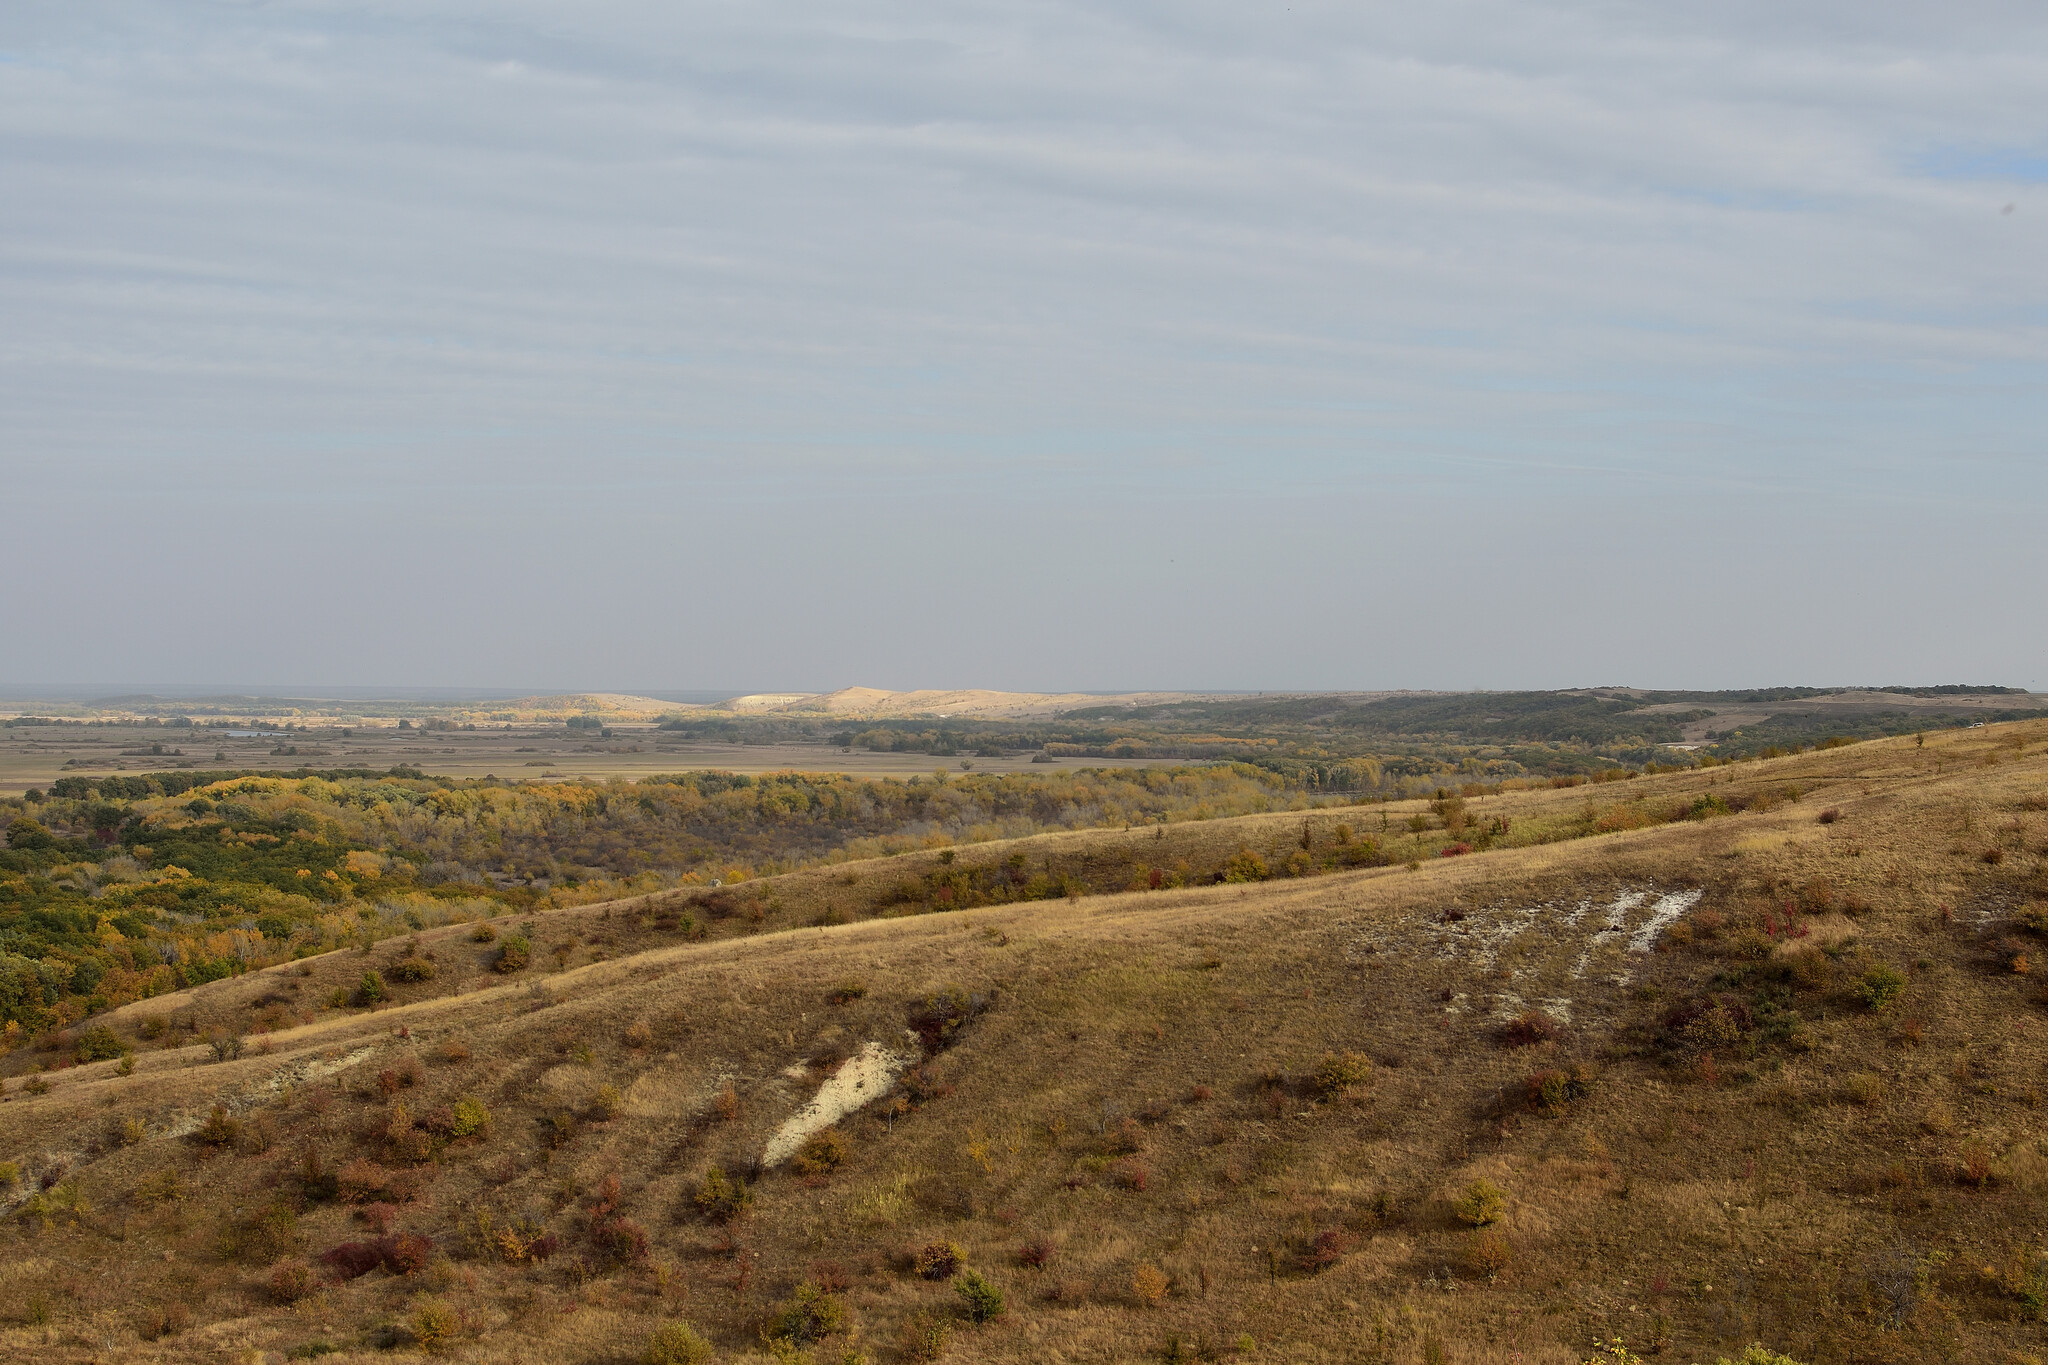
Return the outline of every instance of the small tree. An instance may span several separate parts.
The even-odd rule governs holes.
[[[354,993],[354,1001],[357,1005],[366,1006],[375,1004],[385,999],[387,995],[387,988],[381,975],[376,970],[372,969],[364,972]]]
[[[658,1327],[651,1335],[641,1355],[642,1365],[706,1365],[714,1354],[711,1344],[688,1322],[671,1322]]]
[[[977,1271],[966,1269],[954,1281],[954,1290],[962,1301],[967,1317],[976,1324],[982,1324],[1002,1315],[1005,1310],[1004,1295],[1000,1288]]]
[[[780,1306],[766,1329],[766,1335],[771,1341],[780,1340],[798,1348],[807,1347],[830,1335],[843,1330],[846,1323],[846,1310],[842,1301],[810,1279],[798,1284],[791,1297]]]
[[[1473,1182],[1453,1203],[1453,1212],[1462,1221],[1476,1227],[1482,1227],[1498,1222],[1505,1212],[1505,1194],[1489,1181],[1482,1179]]]

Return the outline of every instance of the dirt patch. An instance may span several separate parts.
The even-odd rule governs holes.
[[[891,1051],[878,1043],[869,1042],[825,1080],[811,1100],[777,1130],[768,1143],[762,1158],[764,1166],[776,1166],[793,1155],[806,1139],[885,1094],[897,1076],[915,1060],[911,1055]]]

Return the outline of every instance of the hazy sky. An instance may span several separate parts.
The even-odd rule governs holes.
[[[7,1],[0,15],[0,681],[310,682],[588,688],[1557,686],[2048,680],[2048,5],[1980,2],[1300,4],[820,3]]]

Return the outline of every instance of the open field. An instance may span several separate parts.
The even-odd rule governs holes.
[[[0,1104],[0,1154],[19,1170],[0,1254],[0,1345],[28,1359],[188,1360],[336,1350],[335,1359],[633,1360],[659,1323],[691,1321],[723,1358],[912,1359],[942,1337],[949,1360],[1580,1361],[1598,1337],[1677,1361],[1711,1360],[1759,1338],[1803,1361],[2026,1361],[2042,1351],[2047,1023],[2037,966],[2048,939],[2048,724],[1943,732],[1611,785],[1501,792],[1454,808],[1411,803],[1003,840],[494,921],[446,926],[127,1005],[94,1021],[133,1056],[64,1066],[85,1038],[77,1026],[16,1053]],[[1339,851],[1370,836],[1442,843],[1445,819],[1506,824],[1493,850],[1346,871]],[[762,1162],[786,1124],[853,1066],[877,1093],[786,1164]],[[1009,867],[1073,880],[1076,896],[928,913]],[[1300,875],[1176,887],[1174,870],[1244,854]],[[1005,1310],[978,1326],[948,1257],[999,1288]],[[1567,820],[1591,832],[1559,843],[1511,840]],[[1080,895],[1113,873],[1146,890]],[[495,969],[516,936],[527,965]]]
[[[336,726],[248,739],[208,730],[168,739],[163,728],[134,726],[19,728],[0,732],[0,795],[18,795],[31,788],[47,789],[57,778],[193,768],[269,769],[413,766],[436,775],[462,778],[608,780],[704,768],[754,774],[792,769],[880,778],[928,775],[935,769],[1005,772],[1154,765],[1155,759],[1061,758],[1033,765],[1033,753],[936,757],[921,753],[853,751],[819,743],[725,743],[680,741],[648,724],[612,724],[610,738],[590,737],[560,727],[449,733],[357,726],[345,737]]]
[[[1592,773],[1605,767],[1779,754],[1827,742],[2048,716],[2048,697],[2008,688],[1955,686],[1914,689],[1775,688],[1733,692],[1658,692],[1620,687],[1530,693],[1044,694],[847,689],[825,694],[762,694],[695,706],[612,693],[482,700],[139,696],[10,703],[0,709],[0,797],[46,786],[63,776],[202,768],[273,769],[412,766],[439,777],[604,781],[707,767],[751,774],[791,769],[899,779],[945,767],[1009,773],[1030,762],[1121,766],[1220,761],[1258,763],[1311,790],[1403,796],[1455,781]]]

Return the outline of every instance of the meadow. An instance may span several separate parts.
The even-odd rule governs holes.
[[[1422,799],[1120,823],[943,844],[575,905],[500,907],[125,1003],[19,1037],[0,1104],[8,1224],[0,1242],[0,1346],[50,1360],[428,1356],[472,1360],[1149,1360],[1525,1362],[1734,1359],[1754,1342],[1801,1362],[2036,1359],[2048,1273],[2040,1112],[2047,1005],[2036,968],[2048,937],[2048,725],[2019,723],[1838,746],[1801,755],[1580,783],[1474,784]]]

